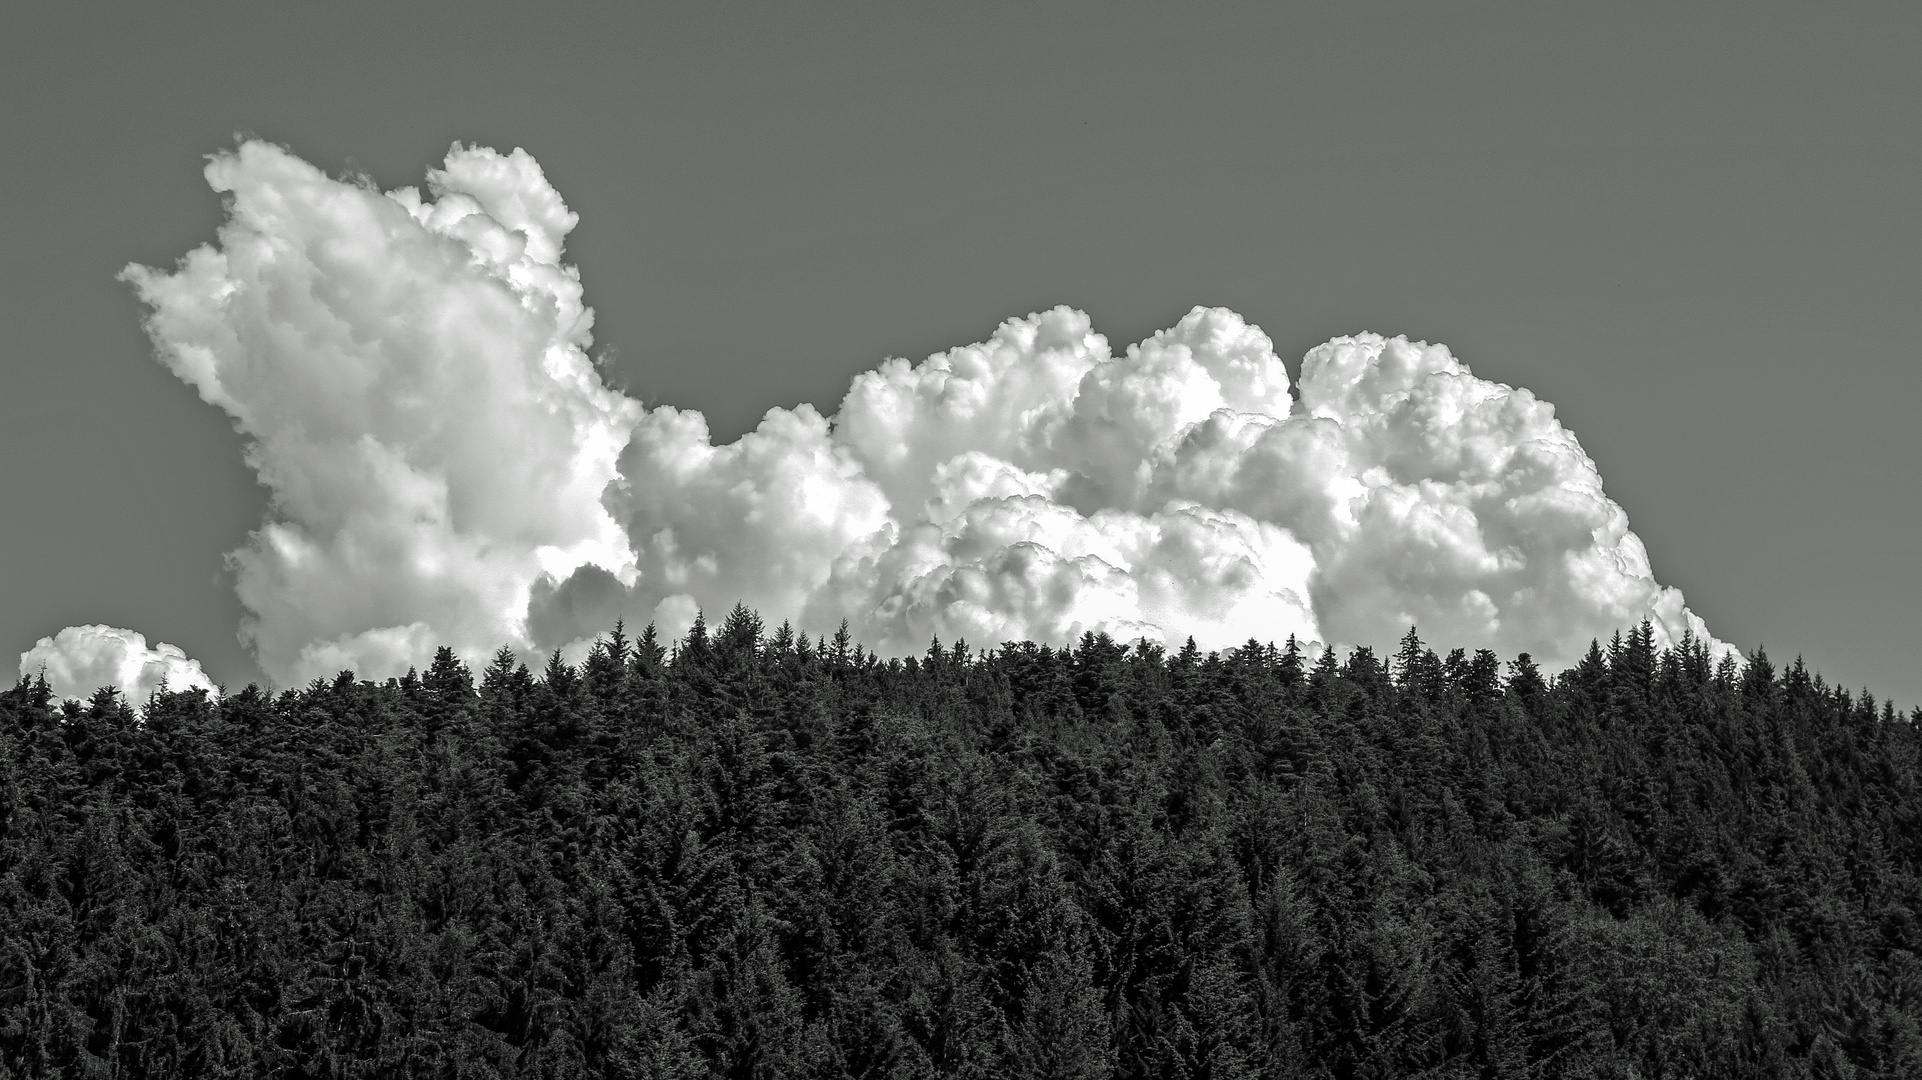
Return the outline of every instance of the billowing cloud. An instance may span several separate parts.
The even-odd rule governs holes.
[[[1309,352],[1303,361],[1300,405],[1281,420],[1219,413],[1189,430],[1159,462],[1150,490],[1235,509],[1286,526],[1314,551],[1313,600],[1326,636],[1335,641],[1383,641],[1416,624],[1435,640],[1485,643],[1503,652],[1531,651],[1558,663],[1571,660],[1595,637],[1648,617],[1661,644],[1675,642],[1686,631],[1720,649],[1699,618],[1686,610],[1680,592],[1659,585],[1622,509],[1605,495],[1596,466],[1548,405],[1528,392],[1477,378],[1443,346],[1367,334],[1331,341]]]
[[[429,200],[411,187],[388,193],[334,179],[275,146],[251,141],[212,160],[205,174],[229,205],[218,243],[194,250],[172,274],[131,266],[125,275],[151,310],[147,325],[163,361],[248,436],[247,460],[271,492],[271,517],[231,559],[248,618],[241,632],[272,677],[293,682],[348,666],[381,676],[403,670],[441,642],[473,655],[526,639],[525,614],[535,581],[593,565],[630,580],[635,570],[625,533],[599,502],[641,408],[603,386],[588,357],[591,321],[575,270],[559,262],[563,239],[576,221],[528,154],[456,147],[428,178]]]
[[[126,699],[138,707],[162,687],[178,692],[200,687],[216,694],[218,689],[196,661],[189,659],[179,647],[162,642],[149,649],[144,635],[130,630],[95,624],[69,627],[50,637],[40,638],[34,647],[21,654],[19,668],[22,679],[43,676],[55,695],[65,698],[87,698],[104,685],[119,688]]]
[[[712,446],[701,414],[664,407],[651,411],[637,426],[620,462],[623,481],[606,499],[625,524],[638,569],[629,597],[620,605],[632,621],[655,620],[679,630],[697,606],[724,610],[740,599],[775,617],[795,617],[828,578],[834,561],[849,550],[873,546],[895,530],[886,496],[864,473],[859,459],[832,437],[829,422],[809,406],[770,410],[757,429],[726,446]],[[571,637],[601,634],[607,625],[574,624]],[[560,641],[537,642],[547,648]]]
[[[679,631],[700,607],[718,613],[738,600],[818,634],[844,620],[881,651],[918,651],[932,634],[990,645],[1016,637],[1061,642],[1088,630],[1219,648],[1251,638],[1389,643],[1413,622],[1431,638],[1568,662],[1593,638],[1648,617],[1663,641],[1707,630],[1651,573],[1646,553],[1577,441],[1532,394],[1477,378],[1442,346],[1367,334],[1330,341],[1304,358],[1298,401],[1268,336],[1229,310],[1197,308],[1175,326],[1116,354],[1084,314],[1062,307],[1005,322],[989,339],[911,363],[893,358],[856,378],[834,414],[776,407],[742,439],[716,446],[698,412],[645,407],[605,387],[587,357],[591,316],[561,245],[576,221],[528,155],[456,146],[423,195],[334,180],[281,149],[254,141],[212,159],[207,178],[230,202],[217,243],[192,252],[173,273],[130,267],[161,358],[249,436],[248,460],[274,495],[270,519],[232,559],[248,620],[241,632],[274,678],[294,683],[347,666],[378,677],[418,663],[440,642],[476,658],[503,644],[525,649],[576,648],[619,617]]]

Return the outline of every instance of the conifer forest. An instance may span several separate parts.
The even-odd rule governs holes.
[[[879,659],[842,634],[816,641],[739,609],[672,642],[616,628],[580,663],[530,671],[505,650],[477,673],[444,648],[425,672],[376,684],[345,673],[292,690],[59,701],[39,678],[0,691],[0,1077],[1267,1078],[1898,1078],[1922,1076],[1922,716],[1831,686],[1801,664],[1714,657],[1697,641],[1659,649],[1647,623],[1594,647],[1573,670],[1544,673],[1525,656],[1428,648],[1412,629],[1393,656],[1257,643],[1215,654],[1084,636],[1075,646],[933,644],[917,659]]]

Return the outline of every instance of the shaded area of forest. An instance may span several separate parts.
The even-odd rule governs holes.
[[[581,665],[530,673],[505,652],[476,677],[444,649],[427,673],[377,685],[342,676],[279,694],[160,694],[137,713],[110,690],[64,706],[33,680],[0,693],[0,1075],[576,1077],[1898,1077],[1922,1075],[1922,799],[1917,799],[1921,719],[1828,686],[1800,665],[1714,663],[1699,645],[1656,651],[1645,625],[1550,679],[1522,658],[1428,651],[1412,632],[1395,657],[1321,655],[1253,643],[1221,655],[1130,648],[1093,636],[1071,649],[931,647],[923,659],[880,662],[841,637],[815,643],[740,611],[671,645],[613,634]]]

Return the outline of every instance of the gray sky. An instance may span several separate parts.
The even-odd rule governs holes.
[[[1658,579],[1680,588],[1718,636],[1785,661],[1800,652],[1831,680],[1922,705],[1922,485],[1921,354],[1911,325],[1922,297],[1922,159],[1915,116],[1922,94],[1922,7],[1749,5],[1065,6],[696,6],[575,19],[530,5],[241,7],[53,5],[13,15],[0,54],[6,142],[0,400],[0,648],[9,657],[68,624],[106,621],[179,645],[230,686],[257,677],[233,635],[240,612],[221,560],[260,520],[264,504],[226,419],[153,361],[131,292],[113,276],[129,260],[164,266],[212,236],[220,206],[199,175],[204,157],[242,131],[275,140],[331,171],[365,170],[385,187],[416,183],[456,139],[531,151],[583,221],[571,245],[623,387],[646,400],[703,409],[720,438],[747,430],[767,407],[810,400],[831,411],[857,371],[983,338],[1002,319],[1063,302],[1084,308],[1117,346],[1140,339],[1200,303],[1227,305],[1264,327],[1289,359],[1332,335],[1368,330],[1445,342],[1481,376],[1527,387],[1558,406],[1648,546]]]

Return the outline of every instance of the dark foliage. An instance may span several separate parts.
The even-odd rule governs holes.
[[[986,655],[935,643],[922,658],[881,662],[841,635],[818,643],[740,609],[672,646],[615,632],[577,670],[557,661],[536,677],[504,651],[476,678],[445,649],[425,674],[373,685],[345,674],[277,695],[160,694],[138,714],[110,690],[63,706],[37,681],[0,693],[0,1075],[259,1077],[1910,1077],[1922,1075],[1921,719],[1826,686],[1802,667],[1712,660],[1698,645],[1658,652],[1645,625],[1551,680],[1528,660],[1430,651],[1411,633],[1394,655],[1321,656],[1255,643],[1223,654],[1132,648],[1090,635],[1070,650],[1015,643]]]

